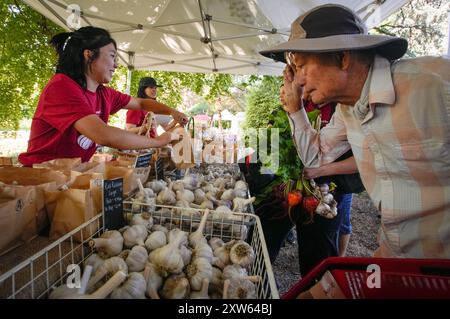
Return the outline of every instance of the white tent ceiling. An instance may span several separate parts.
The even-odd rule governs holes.
[[[108,29],[117,42],[120,52],[120,60],[122,64],[138,69],[187,72],[218,72],[223,73],[280,75],[284,65],[261,56],[258,51],[288,40],[290,24],[297,16],[315,6],[331,2],[345,5],[353,9],[365,20],[369,27],[375,26],[410,0],[357,0],[335,1],[307,0],[82,0],[23,0],[29,5],[67,30],[82,26],[91,25]]]

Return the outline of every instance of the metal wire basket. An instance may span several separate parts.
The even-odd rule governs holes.
[[[84,260],[92,254],[92,250],[88,248],[88,243],[92,238],[103,234],[102,214],[99,214],[90,220],[84,223],[64,236],[44,248],[0,276],[0,298],[5,299],[37,299],[46,298],[53,286],[58,286],[66,282],[67,277],[71,274],[67,271],[67,267],[72,264],[80,265]],[[85,234],[92,234],[92,236],[85,236]]]
[[[225,242],[235,239],[245,240],[251,245],[254,250],[256,258],[250,268],[249,275],[258,275],[261,279],[256,285],[258,299],[279,299],[279,294],[276,285],[274,276],[260,220],[258,216],[246,213],[219,214],[215,214],[215,210],[210,212],[203,235],[208,239],[215,237],[221,238]],[[155,224],[161,224],[166,226],[170,230],[175,227],[190,233],[196,230],[205,211],[200,209],[186,208],[124,201],[124,211],[127,220],[135,213],[148,212],[152,217]],[[139,207],[138,211],[132,209],[132,205]]]
[[[38,299],[48,297],[52,287],[64,284],[71,272],[66,272],[70,264],[80,265],[94,252],[89,247],[88,242],[94,237],[100,236],[104,231],[102,220],[103,215],[100,214],[83,224],[0,276],[0,298],[17,299]],[[256,258],[250,268],[249,275],[258,275],[262,278],[256,285],[258,299],[278,299],[279,295],[276,285],[262,230],[261,224],[258,217],[254,215],[233,213],[233,219],[209,217],[209,227],[205,231],[205,235],[208,239],[213,236],[221,238],[225,241],[246,237],[247,241],[254,249]],[[146,209],[146,204],[141,204],[142,210],[148,210],[154,219],[154,224],[165,223],[168,228],[179,227],[183,230],[189,232],[194,231],[201,218],[203,212],[195,209],[156,206],[156,210]],[[129,216],[132,203],[124,202],[124,214]],[[93,233],[92,237],[84,238],[84,233]],[[76,238],[81,238],[81,242],[77,242]]]

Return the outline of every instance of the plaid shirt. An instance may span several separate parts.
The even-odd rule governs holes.
[[[290,124],[299,155],[306,167],[317,167],[335,160],[351,147],[364,185],[375,205],[381,212],[380,247],[376,255],[387,257],[391,256],[417,258],[450,258],[450,60],[445,58],[427,57],[400,60],[392,63],[380,56],[376,56],[361,93],[360,100],[353,106],[339,104],[329,124],[318,132],[312,129],[303,109],[290,115]]]

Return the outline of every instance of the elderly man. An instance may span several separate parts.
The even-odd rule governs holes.
[[[337,5],[326,5],[317,7],[302,15],[292,23],[290,40],[260,54],[288,63],[285,73],[286,107],[299,154],[306,167],[318,167],[331,162],[343,154],[351,147],[365,187],[382,216],[380,235],[380,246],[375,255],[387,257],[434,258],[450,258],[450,61],[444,58],[428,57],[400,60],[407,48],[407,40],[400,38],[378,35],[368,35],[364,23],[348,8]],[[320,104],[335,101],[340,103],[329,124],[318,132],[312,129],[300,101],[299,92],[303,92],[302,98]]]

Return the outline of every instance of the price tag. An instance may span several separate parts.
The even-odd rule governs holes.
[[[123,178],[118,178],[110,180],[103,180],[103,190],[102,194],[103,210],[103,218],[104,228],[110,230],[116,230],[121,228],[125,225],[125,221],[123,215]]]
[[[151,159],[152,157],[152,153],[144,153],[146,154],[139,155],[136,160],[135,167],[136,168],[145,168],[150,166]]]

